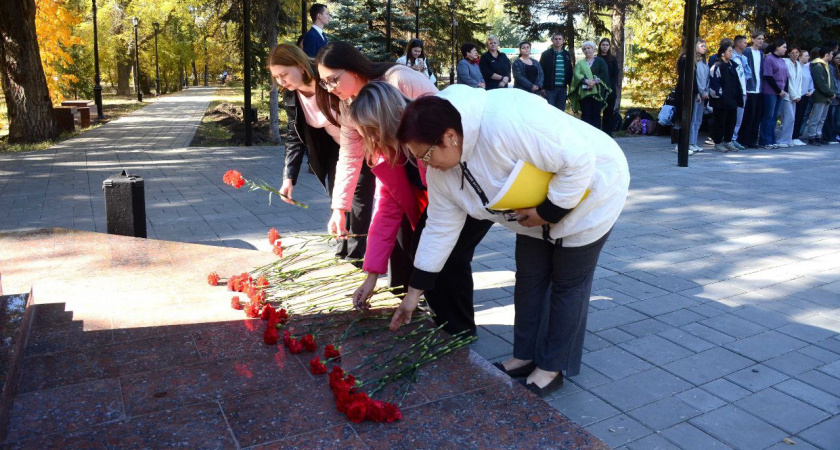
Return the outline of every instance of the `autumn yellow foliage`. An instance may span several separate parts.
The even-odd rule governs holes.
[[[78,81],[74,75],[60,73],[59,68],[69,68],[73,63],[73,59],[66,49],[74,45],[84,44],[83,40],[71,33],[74,27],[83,21],[82,17],[68,9],[66,0],[35,0],[37,12],[35,20],[41,59],[51,98],[54,104],[59,104],[64,98],[59,87],[59,77],[63,78],[65,83]]]
[[[657,0],[646,3],[629,18],[628,27],[633,31],[627,59],[626,90],[635,104],[650,107],[660,107],[668,93],[675,87],[677,78],[676,63],[681,51],[683,22],[685,4],[684,0]],[[699,29],[699,36],[707,41],[708,49],[707,57],[716,53],[721,39],[725,37],[733,38],[737,35],[749,35],[746,22],[731,22],[719,20],[714,15],[702,18]]]

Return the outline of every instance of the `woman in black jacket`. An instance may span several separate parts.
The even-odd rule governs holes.
[[[713,133],[713,138],[715,145],[714,150],[720,152],[739,151],[732,141],[737,115],[737,108],[743,107],[743,93],[736,69],[737,63],[732,60],[733,50],[732,45],[728,43],[722,43],[717,53],[719,59],[713,66],[710,72],[710,102],[714,112]]]
[[[486,42],[488,49],[481,57],[479,61],[479,68],[486,84],[486,89],[507,88],[511,78],[511,64],[507,55],[499,50],[499,42],[497,38],[492,35],[488,37]]]
[[[619,77],[619,70],[617,58],[611,53],[610,38],[602,38],[599,44],[598,55],[606,61],[609,73],[612,91],[608,96],[606,100],[606,106],[603,112],[602,123],[602,130],[608,135],[612,137],[613,135],[615,110],[616,110],[618,75]]]
[[[303,155],[308,152],[310,168],[330,195],[335,182],[339,148],[339,125],[335,119],[337,112],[331,117],[320,112],[329,108],[335,109],[332,105],[320,104],[316,92],[321,89],[317,73],[311,60],[296,46],[281,44],[272,49],[269,58],[269,69],[276,84],[284,90],[283,101],[288,115],[289,129],[285,138],[285,166],[283,184],[279,191],[291,200],[303,160]],[[366,250],[366,235],[370,226],[375,188],[375,178],[367,165],[363,164],[358,184],[354,193],[353,208],[348,214],[348,232],[353,235],[362,235],[340,241],[336,256],[350,260],[359,260],[363,258]]]

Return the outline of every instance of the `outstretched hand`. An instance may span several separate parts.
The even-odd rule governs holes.
[[[409,288],[408,292],[400,304],[395,311],[390,324],[391,331],[397,331],[402,325],[410,323],[412,318],[413,312],[419,303],[420,295],[424,292],[414,288]]]

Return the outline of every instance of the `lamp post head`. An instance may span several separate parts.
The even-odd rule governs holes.
[[[159,23],[157,22],[153,22],[153,25],[152,23],[154,30],[155,28],[155,32],[157,32],[159,28]]]
[[[132,23],[134,27],[137,27],[139,22],[139,20],[136,16],[131,18],[132,22]]]
[[[419,0],[415,0],[415,7],[418,8],[420,7],[421,1]]]

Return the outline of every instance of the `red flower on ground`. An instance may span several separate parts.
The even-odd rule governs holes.
[[[402,415],[399,409],[396,404],[390,403],[384,403],[385,420],[390,423],[402,419]]]
[[[270,345],[274,345],[278,344],[279,338],[279,334],[276,328],[272,326],[268,326],[264,333],[264,340],[265,344]]]
[[[273,247],[273,251],[278,257],[282,258],[283,256],[283,248],[280,241],[279,240],[275,242]]]
[[[231,300],[231,306],[232,308],[237,310],[241,310],[244,308],[240,301],[240,300],[239,296],[233,296]]]
[[[324,353],[324,357],[328,359],[337,358],[341,356],[339,351],[335,349],[336,348],[332,345],[327,345],[325,348]]]
[[[276,311],[275,317],[277,318],[277,322],[281,324],[286,324],[284,323],[288,322],[289,316],[286,310],[285,309],[281,309]]]
[[[291,338],[290,338],[287,344],[287,346],[289,350],[292,354],[298,354],[302,352],[303,350],[303,345],[297,339]]]
[[[367,403],[366,420],[374,422],[383,422],[386,418],[385,403],[381,401],[372,401],[372,400]]]
[[[261,313],[261,318],[264,320],[271,320],[271,318],[275,315],[275,311],[273,307],[270,305],[266,305],[263,309]]]
[[[284,333],[283,340],[284,345],[287,347],[289,347],[290,346],[291,336],[289,331],[287,329]]]
[[[314,339],[314,336],[310,334],[306,334],[301,340],[304,349],[309,352],[313,352],[317,349],[317,345]]]
[[[269,283],[265,276],[261,275],[257,278],[257,279],[255,283],[255,287],[259,289],[264,289],[269,287]]]
[[[245,313],[247,317],[252,318],[256,318],[260,316],[259,304],[252,301],[245,308]]]
[[[352,401],[347,408],[347,416],[350,421],[356,423],[362,423],[365,419],[367,412],[367,402],[360,400],[356,401]]]
[[[280,234],[278,232],[275,228],[271,228],[268,232],[268,240],[271,245],[274,246],[276,240],[280,238]]]
[[[245,181],[242,176],[241,173],[235,170],[229,170],[224,174],[223,179],[224,183],[236,188],[237,189],[241,188],[245,183]]]
[[[315,375],[326,374],[327,370],[326,365],[317,357],[310,360],[310,367],[311,373]]]
[[[208,284],[212,286],[217,286],[220,279],[220,276],[215,272],[213,272],[208,275],[207,280],[208,280]]]

